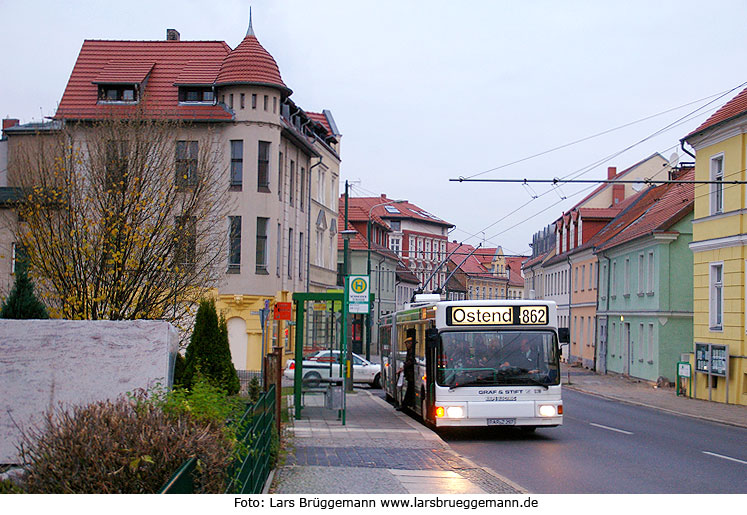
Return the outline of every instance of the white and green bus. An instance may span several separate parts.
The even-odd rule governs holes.
[[[556,305],[553,301],[523,300],[440,301],[420,295],[406,309],[381,317],[379,339],[382,351],[382,384],[390,401],[421,416],[426,424],[435,428],[481,426],[515,426],[528,431],[562,424],[563,418],[559,359],[560,355]],[[407,382],[400,377],[406,357],[405,339],[409,336],[414,338],[415,371],[414,392],[408,406],[403,406]],[[565,340],[568,330],[560,330]]]

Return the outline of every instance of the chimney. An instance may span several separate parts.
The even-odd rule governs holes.
[[[16,119],[6,118],[2,120],[2,131],[5,132],[5,130],[15,126],[19,125],[19,119]]]
[[[386,194],[381,194],[381,198],[386,200],[387,198]]]
[[[615,178],[616,176],[616,167],[608,167],[607,174],[607,180],[611,180]]]
[[[167,41],[180,41],[180,33],[175,29],[167,29],[167,33],[166,38]]]
[[[623,201],[625,197],[625,184],[614,184],[612,190],[613,202],[613,206],[618,204],[618,203]]]

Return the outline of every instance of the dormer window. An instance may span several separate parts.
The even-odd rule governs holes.
[[[98,84],[98,100],[101,102],[137,102],[139,97],[137,85],[133,84]]]
[[[181,86],[180,86],[179,89],[179,102],[198,103],[213,103],[215,96],[212,87]]]

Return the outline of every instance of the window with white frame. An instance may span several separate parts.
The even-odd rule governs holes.
[[[719,155],[711,158],[710,165],[710,180],[717,182],[710,184],[711,198],[711,214],[723,213],[724,204],[724,190],[723,186],[724,172],[723,166],[724,154]]]
[[[585,324],[586,318],[584,317],[580,317],[580,330],[578,342],[576,342],[580,345],[583,344],[584,337],[585,333]]]
[[[599,289],[601,299],[606,299],[607,292],[606,287],[607,265],[605,263],[602,267],[602,276]]]
[[[229,247],[228,270],[233,272],[240,270],[241,256],[241,216],[229,216]]]
[[[276,245],[276,275],[280,278],[281,270],[282,243],[282,237],[281,224],[279,223],[277,224]]]
[[[647,279],[648,279],[647,290],[648,293],[654,293],[654,252],[650,250],[648,254],[648,258]]]
[[[715,263],[710,265],[710,310],[709,317],[711,330],[723,330],[723,263]]]
[[[268,245],[267,245],[269,218],[257,217],[256,242],[256,247],[255,270],[255,274],[267,274],[267,269]]]
[[[586,265],[582,265],[581,270],[581,288],[582,292],[584,290],[584,286],[586,282]]]
[[[287,274],[289,279],[292,278],[293,270],[293,260],[294,258],[293,249],[294,233],[292,228],[288,228],[288,251],[287,258],[288,256],[287,267]]]
[[[638,282],[637,291],[638,295],[643,295],[645,286],[645,264],[644,255],[642,252],[638,257]]]
[[[316,243],[317,241],[316,250],[316,257],[315,264],[319,266],[324,266],[323,257],[323,248],[322,243],[324,231],[321,229],[316,229]]]
[[[648,338],[647,342],[648,346],[647,352],[648,360],[649,362],[653,362],[653,353],[654,331],[654,324],[649,322],[648,327]]]
[[[399,256],[401,256],[401,240],[399,236],[393,236],[391,237],[390,238],[390,246],[391,250],[397,254]]]
[[[624,264],[624,295],[628,296],[630,293],[630,259],[626,257]]]
[[[610,280],[610,291],[609,293],[611,298],[615,298],[617,293],[616,270],[616,261],[613,261],[611,265]]]
[[[644,325],[641,321],[639,324],[638,347],[638,358],[639,362],[643,362],[644,342]]]

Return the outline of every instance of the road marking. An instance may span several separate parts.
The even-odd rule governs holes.
[[[590,425],[604,429],[629,435],[630,435],[634,434],[631,432],[615,428],[599,424],[594,423],[590,423]]]
[[[707,451],[701,451],[705,454],[732,461],[740,463],[747,465],[747,461],[742,460],[735,458]]]

